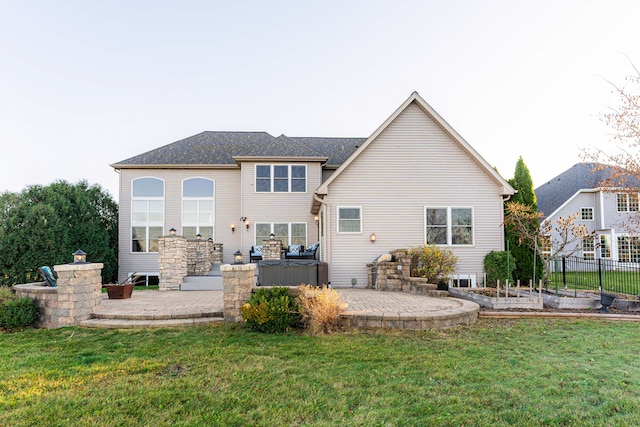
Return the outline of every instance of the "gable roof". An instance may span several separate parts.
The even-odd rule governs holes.
[[[322,195],[328,194],[328,186],[360,155],[412,102],[417,105],[453,139],[480,167],[484,169],[487,173],[501,188],[501,193],[503,196],[512,195],[516,192],[507,181],[486,162],[483,157],[437,113],[415,90],[409,97],[387,120],[349,156],[341,165],[336,172],[331,175],[316,191],[317,194]]]
[[[275,137],[265,132],[206,131],[110,165],[116,169],[134,168],[173,167],[177,168],[188,167],[236,167],[238,159],[271,158],[297,158],[312,159],[329,163],[336,166],[343,162],[365,138],[341,138],[305,137],[293,138],[282,135]]]
[[[538,211],[548,217],[569,200],[579,193],[580,190],[591,189],[595,189],[603,186],[606,182],[610,180],[614,167],[607,165],[599,165],[595,163],[577,163],[571,167],[534,190],[536,195]]]

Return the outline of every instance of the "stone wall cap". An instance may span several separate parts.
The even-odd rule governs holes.
[[[13,289],[29,291],[37,293],[57,293],[57,287],[46,286],[42,284],[45,282],[34,282],[36,283],[23,284],[19,284],[13,285]]]
[[[224,264],[220,266],[220,271],[252,271],[256,269],[257,268],[257,264],[253,263],[248,263],[250,264]]]
[[[79,263],[77,264],[71,264],[55,265],[54,270],[58,272],[63,271],[91,270],[103,269],[103,263]]]

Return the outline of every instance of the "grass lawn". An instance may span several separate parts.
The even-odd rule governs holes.
[[[475,324],[442,331],[359,331],[316,337],[296,332],[284,335],[268,335],[249,332],[240,326],[226,324],[180,329],[118,331],[71,328],[0,333],[0,426],[66,425],[75,426],[317,426],[422,426],[426,425],[475,426],[539,425],[640,426],[640,326],[636,323],[569,320],[481,320]]]
[[[598,290],[602,284],[604,292],[615,292],[629,295],[630,299],[635,299],[636,295],[640,294],[640,272],[630,271],[606,271],[601,274],[587,271],[588,272],[566,272],[564,278],[561,272],[551,272],[548,277],[549,282],[548,289],[554,290],[557,284],[558,289],[564,289],[565,283],[570,288],[575,289]]]

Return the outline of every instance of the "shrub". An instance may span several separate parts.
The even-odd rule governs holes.
[[[5,301],[14,300],[17,298],[17,297],[10,287],[0,285],[0,308],[2,307]]]
[[[451,250],[444,248],[440,248],[434,245],[428,245],[424,246],[411,248],[408,253],[411,258],[411,276],[416,277],[422,277],[428,279],[429,283],[436,283],[447,278],[455,271],[455,267],[458,259]]]
[[[261,332],[278,333],[287,331],[291,327],[298,325],[301,317],[298,305],[295,299],[290,293],[289,287],[274,287],[272,288],[262,288],[257,290],[251,297],[248,302],[241,307],[242,314],[245,322],[252,330]]]
[[[303,323],[314,334],[328,333],[336,329],[339,323],[341,313],[347,308],[347,304],[341,300],[339,294],[333,289],[323,286],[321,288],[308,285],[301,285],[297,288],[299,293],[297,298],[301,313]]]
[[[513,280],[513,272],[516,267],[516,262],[510,251],[491,251],[484,257],[484,268],[486,275],[487,286],[495,286],[498,280],[502,283],[505,283],[508,279],[511,283]]]
[[[27,297],[22,297],[5,301],[0,308],[0,326],[10,329],[16,328],[20,328],[32,325],[38,319],[39,311],[36,301]]]

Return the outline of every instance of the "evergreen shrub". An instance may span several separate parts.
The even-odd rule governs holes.
[[[299,325],[301,318],[298,305],[295,298],[290,293],[290,288],[286,287],[275,287],[271,288],[260,288],[252,295],[248,302],[244,304],[241,308],[243,318],[247,326],[254,331],[272,333],[280,333],[285,332],[290,328]]]

